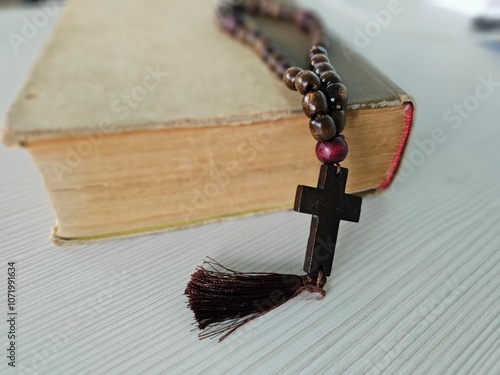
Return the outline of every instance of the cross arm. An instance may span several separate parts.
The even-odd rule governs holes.
[[[341,219],[344,220],[354,222],[359,222],[360,217],[361,209],[362,198],[354,195],[348,194],[344,194],[343,201]]]
[[[319,189],[307,186],[299,185],[297,188],[296,196],[295,197],[294,210],[298,212],[316,215],[318,214],[319,207],[318,190]]]

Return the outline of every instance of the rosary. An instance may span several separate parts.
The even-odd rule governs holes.
[[[216,13],[218,24],[224,31],[253,49],[278,77],[282,79],[286,87],[303,95],[302,106],[305,114],[309,119],[309,126],[312,136],[318,141],[315,150],[317,157],[322,163],[317,187],[298,186],[294,206],[295,211],[312,215],[311,224],[304,265],[305,276],[271,273],[246,273],[230,270],[212,259],[208,260],[194,272],[185,291],[189,306],[194,313],[200,338],[219,336],[219,342],[246,323],[281,305],[304,291],[325,295],[324,286],[331,273],[340,220],[359,222],[362,198],[345,193],[348,170],[339,164],[347,157],[348,148],[342,132],[346,124],[345,109],[347,102],[347,91],[340,78],[331,64],[327,52],[328,42],[324,37],[323,29],[318,19],[310,12],[287,5],[265,1],[245,0],[218,6]],[[292,67],[284,56],[276,52],[270,41],[255,30],[248,29],[244,21],[244,14],[264,16],[273,19],[291,22],[310,37],[312,46],[309,52],[310,70]]]

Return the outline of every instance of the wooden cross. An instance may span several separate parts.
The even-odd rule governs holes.
[[[331,273],[340,220],[359,222],[362,198],[344,193],[349,169],[341,168],[338,174],[337,166],[323,164],[321,169],[317,188],[299,185],[297,190],[294,207],[295,211],[313,215],[304,266],[304,271],[315,276],[321,271],[328,277]]]

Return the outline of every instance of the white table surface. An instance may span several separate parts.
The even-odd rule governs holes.
[[[165,234],[80,247],[58,249],[47,239],[54,217],[40,176],[25,150],[0,148],[0,288],[0,310],[3,315],[0,327],[0,346],[4,355],[7,348],[6,299],[7,261],[16,261],[18,326],[16,370],[8,368],[5,354],[0,361],[0,373],[41,374],[223,374],[341,374],[445,374],[500,374],[500,168],[500,86],[479,89],[480,99],[473,99],[482,78],[500,82],[500,44],[471,31],[468,18],[434,6],[430,1],[401,1],[402,9],[361,48],[355,47],[356,26],[363,30],[374,18],[370,11],[388,9],[387,1],[331,2],[324,0],[314,3],[337,32],[414,97],[418,104],[417,120],[402,177],[389,192],[364,199],[360,224],[342,223],[333,273],[327,286],[327,298],[317,301],[305,295],[257,320],[220,344],[215,341],[197,339],[183,292],[191,271],[208,255],[237,270],[300,273],[311,217],[290,211],[240,219]],[[19,32],[25,18],[33,15],[36,9],[0,9],[0,112],[3,116],[53,27],[55,17],[15,54],[8,42],[8,32]],[[444,120],[443,116],[464,100],[468,108],[457,122]],[[445,142],[431,144],[432,134],[441,128]],[[422,152],[418,141],[430,148],[427,154]]]

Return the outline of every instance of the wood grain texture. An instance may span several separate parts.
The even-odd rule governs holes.
[[[385,194],[364,199],[360,224],[341,223],[333,274],[327,285],[327,298],[317,301],[303,296],[259,319],[218,345],[215,341],[197,341],[183,291],[192,270],[207,255],[241,271],[269,271],[300,273],[311,219],[291,211],[243,219],[155,236],[61,250],[48,242],[45,224],[53,217],[40,176],[25,151],[0,149],[0,275],[0,285],[5,286],[6,261],[17,260],[18,276],[19,340],[18,373],[59,375],[74,374],[406,374],[500,374],[500,175],[498,171],[498,127],[500,91],[496,88],[455,130],[443,118],[443,113],[473,94],[482,77],[500,81],[499,55],[476,44],[463,19],[422,3],[404,3],[404,10],[363,52],[415,96],[421,107],[416,129],[399,181]],[[317,6],[326,7],[341,20],[336,27],[352,37],[353,24],[362,28],[367,20],[360,10],[342,1],[330,9],[320,0]],[[16,87],[27,71],[17,60],[32,57],[39,47],[38,39],[26,46],[31,52],[2,60],[1,75],[18,76]],[[21,25],[23,13],[0,13],[1,35]],[[432,137],[432,130],[440,127],[448,138],[427,155],[419,145]],[[365,1],[362,10],[381,10],[387,5],[382,1]],[[0,343],[5,346],[6,324],[1,323]],[[6,308],[5,293],[0,293],[0,307]],[[11,96],[13,85],[0,88]]]

